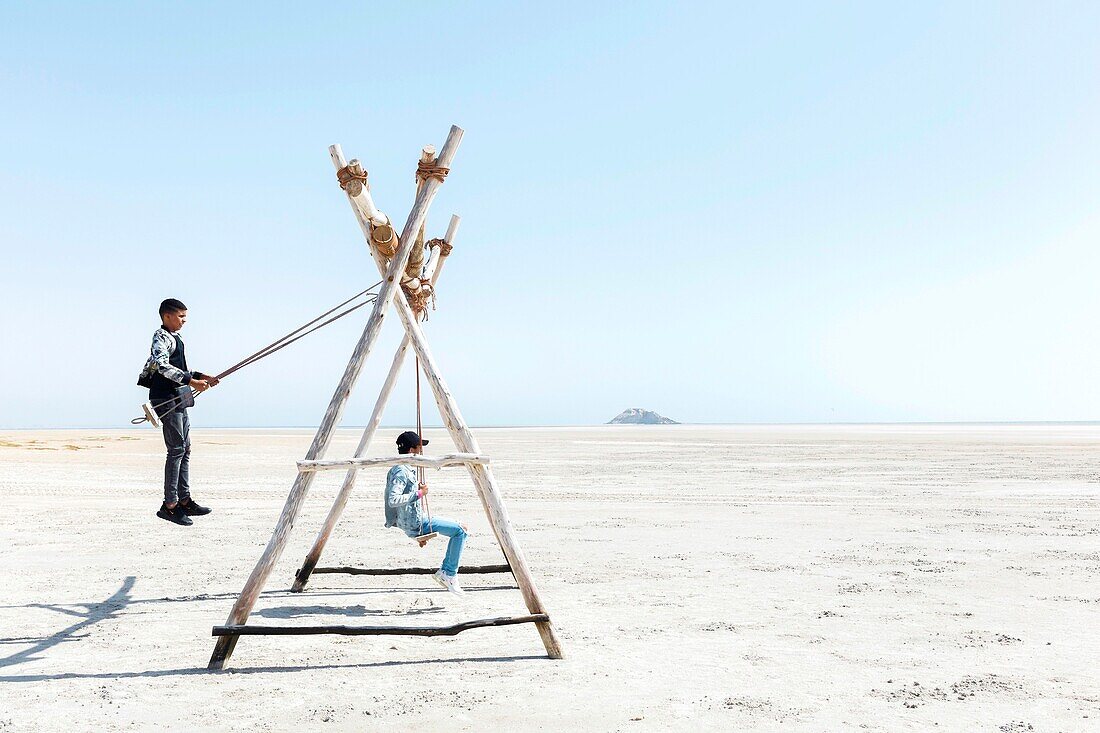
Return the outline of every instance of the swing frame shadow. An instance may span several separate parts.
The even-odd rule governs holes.
[[[222,670],[219,674],[236,675],[311,672],[330,670],[355,670],[453,663],[510,663],[546,660],[545,655],[514,655],[508,656],[436,658],[415,659],[339,664],[294,665],[241,667]],[[115,672],[70,672],[6,675],[0,674],[0,683],[32,683],[46,681],[87,679],[92,680],[114,680],[205,675],[210,673],[206,668],[185,667],[181,668]]]
[[[43,659],[42,654],[58,645],[87,638],[89,630],[101,622],[121,619],[131,606],[146,604],[215,602],[236,595],[228,593],[142,598],[132,596],[138,577],[131,575],[124,578],[119,588],[104,600],[91,602],[0,604],[3,609],[39,609],[56,612],[77,619],[75,623],[52,633],[40,636],[0,637],[0,643],[26,647],[0,657],[0,683],[34,682],[52,680],[81,679],[117,679],[183,676],[209,673],[203,668],[156,669],[143,671],[109,672],[70,672],[15,674],[4,674],[6,669]],[[283,667],[272,666],[235,669],[231,673],[291,672],[322,669],[370,668],[463,661],[478,662],[511,662],[546,658],[542,654],[452,659],[397,660],[346,665],[330,664]],[[317,571],[324,572],[351,570],[351,574],[399,575],[428,574],[435,571],[424,568],[387,568],[383,569],[323,568]],[[415,636],[453,635],[472,628],[533,622],[538,620],[525,621],[521,619],[485,619],[456,624],[460,629],[450,634],[416,632]],[[362,589],[326,589],[313,595],[345,596],[366,593],[400,593],[403,589],[381,589],[370,591]],[[261,593],[265,597],[290,599],[297,595],[285,590],[271,590]],[[508,572],[506,566],[471,566],[470,572]],[[468,592],[514,589],[511,585],[468,588]],[[245,635],[265,634],[253,625],[252,630],[241,632]],[[308,633],[342,633],[337,631],[312,631]],[[352,631],[356,636],[371,633]],[[433,627],[409,627],[415,629],[429,629]]]

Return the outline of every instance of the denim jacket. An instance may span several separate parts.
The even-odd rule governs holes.
[[[391,468],[388,473],[384,495],[385,513],[385,527],[396,526],[404,532],[418,534],[422,521],[422,517],[418,489],[417,471],[412,467],[407,465],[398,465]]]

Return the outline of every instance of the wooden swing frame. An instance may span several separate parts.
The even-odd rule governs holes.
[[[450,636],[468,629],[534,623],[549,658],[562,659],[562,649],[513,530],[487,456],[483,455],[440,371],[410,301],[413,288],[434,287],[458,229],[459,217],[453,215],[441,246],[435,247],[419,278],[407,276],[406,267],[414,246],[423,247],[426,214],[451,165],[463,135],[462,129],[453,125],[437,157],[433,146],[425,146],[421,154],[416,198],[394,250],[394,231],[388,217],[376,208],[366,183],[366,173],[356,159],[348,163],[339,145],[329,146],[330,157],[383,281],[366,325],[299,469],[269,543],[248,578],[224,625],[214,627],[212,634],[217,640],[207,668],[223,670],[242,635],[311,634]],[[463,573],[512,573],[527,608],[529,615],[475,620],[444,627],[254,626],[246,622],[282,552],[314,478],[319,471],[346,469],[345,479],[323,525],[295,577],[291,591],[302,592],[313,572],[361,575],[428,574],[435,569],[417,568],[389,569],[317,568],[319,558],[350,496],[358,471],[368,466],[391,465],[400,463],[437,468],[458,464],[466,467],[507,564],[462,568]],[[433,458],[407,455],[393,458],[364,458],[410,346],[416,354],[443,421],[459,453]],[[323,460],[351,392],[379,334],[385,315],[392,302],[405,331],[353,458],[334,461]],[[403,283],[409,290],[401,294]]]

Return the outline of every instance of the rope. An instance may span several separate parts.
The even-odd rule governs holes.
[[[379,253],[383,255],[386,259],[393,257],[396,253],[398,238],[393,229],[389,224],[385,224],[371,227],[371,242]]]
[[[223,371],[213,378],[220,380],[290,345],[304,337],[375,301],[377,294],[318,324],[318,322],[382,284],[380,281],[360,292],[285,335]],[[202,394],[201,392],[186,396],[178,396],[172,399],[158,404],[156,408],[169,407],[160,417],[165,417],[178,409],[189,397],[196,398]],[[145,416],[131,420],[131,424],[139,424],[148,420]]]
[[[433,311],[435,309],[435,294],[434,289],[429,282],[422,282],[420,287],[414,291],[404,284],[402,284],[402,289],[410,306],[419,321],[427,320],[427,309],[430,302]]]
[[[307,335],[326,326],[364,306],[374,302],[376,295],[315,326],[321,320],[358,298],[369,293],[375,288],[382,284],[382,280],[346,300],[305,324],[297,328],[224,371],[215,377],[219,380],[282,349]]]
[[[453,250],[453,246],[442,238],[435,238],[428,241],[426,245],[430,248],[435,247],[440,247],[440,256],[444,258],[449,256]]]
[[[449,172],[449,168],[438,165],[435,159],[429,162],[419,161],[416,173],[416,177],[418,181],[424,181],[430,178],[438,181],[442,184]]]
[[[415,362],[416,374],[416,414],[417,434],[423,441],[422,430],[422,418],[420,377],[421,373],[418,355]],[[429,530],[431,529],[431,516],[430,509],[427,498],[427,494],[423,494],[422,500],[424,503],[425,513],[427,514]],[[423,466],[418,466],[418,483],[425,484],[425,470]],[[421,518],[420,536],[424,534],[423,528],[424,522]]]
[[[364,187],[369,189],[367,172],[359,165],[358,161],[353,161],[338,170],[336,174],[341,188],[354,196],[360,195]]]
[[[410,306],[420,321],[426,321],[428,317],[428,305],[434,311],[436,307],[436,294],[433,286],[430,282],[421,280],[419,288],[414,291],[407,283],[402,283],[402,289]],[[441,238],[433,238],[425,243],[428,249],[439,247],[441,259],[449,256],[454,247]],[[418,266],[412,275],[407,270],[406,274],[414,277],[422,268]],[[420,250],[422,262],[424,250]],[[411,255],[410,265],[413,261]]]

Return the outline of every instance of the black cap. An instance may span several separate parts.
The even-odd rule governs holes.
[[[399,448],[411,448],[420,445],[427,445],[431,441],[421,438],[415,431],[406,431],[398,436],[396,443]]]

